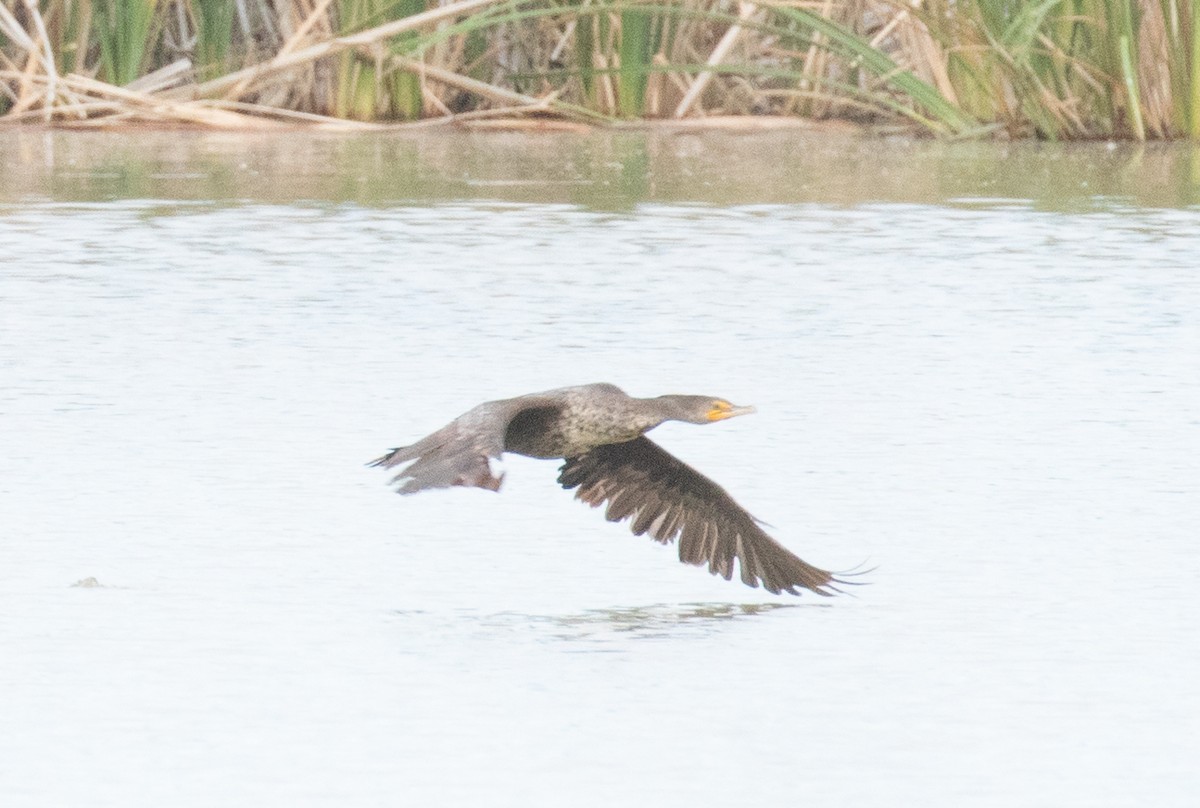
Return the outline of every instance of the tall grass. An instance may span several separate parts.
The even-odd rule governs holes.
[[[95,36],[98,42],[100,54],[99,64],[101,75],[109,82],[118,86],[126,85],[142,75],[147,56],[154,46],[151,36],[157,4],[156,0],[96,0],[94,7],[95,19]]]
[[[1200,41],[1200,3],[1196,0],[1037,0],[1033,2],[982,0],[960,3],[949,0],[931,0],[923,5],[920,18],[943,53],[954,92],[962,108],[980,118],[996,121],[1014,135],[1031,134],[1051,139],[1116,137],[1200,137],[1194,125],[1200,112]]]
[[[595,120],[727,114],[792,115],[910,126],[936,134],[962,137],[990,131],[1052,139],[1129,137],[1137,139],[1200,136],[1200,0],[768,0],[752,4],[731,0],[134,0],[0,0],[0,114],[0,121],[53,120],[63,124],[93,125],[112,115],[236,124],[247,115],[312,119],[314,115],[369,122],[537,113]]]
[[[388,70],[384,64],[385,52],[378,50],[373,53],[348,51],[342,54],[338,63],[337,88],[332,112],[335,116],[366,121],[392,117],[408,120],[420,117],[423,105],[420,76],[408,71]],[[340,33],[350,34],[391,19],[401,19],[426,10],[426,0],[340,0],[335,4]],[[390,43],[390,49],[405,53],[416,35],[410,32],[396,37]]]
[[[192,0],[190,5],[194,19],[194,35],[195,39],[194,52],[198,76],[202,79],[210,79],[228,71],[231,52],[234,47],[233,35],[235,16],[235,4],[226,0]]]
[[[1191,41],[1190,54],[1190,80],[1187,84],[1177,78],[1176,92],[1188,99],[1184,115],[1188,132],[1193,140],[1200,140],[1200,1],[1191,0],[1190,37]],[[1186,60],[1178,58],[1177,73],[1182,74],[1187,64]],[[1175,23],[1174,30],[1179,31],[1178,13],[1171,16]],[[1189,92],[1185,93],[1178,89],[1180,85],[1186,86],[1190,83]],[[1176,51],[1183,51],[1182,47],[1177,46]],[[1172,10],[1176,10],[1176,4],[1172,3]],[[1172,42],[1176,41],[1179,37],[1173,37]]]
[[[649,8],[636,6],[620,10],[620,34],[617,58],[619,111],[625,117],[639,117],[643,114],[646,90],[655,49],[653,36],[654,18]]]

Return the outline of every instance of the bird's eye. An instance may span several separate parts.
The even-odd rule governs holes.
[[[716,400],[713,404],[714,408],[722,411],[726,411],[732,408],[732,404],[726,401],[722,400]]]

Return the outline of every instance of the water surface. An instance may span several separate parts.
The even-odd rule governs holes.
[[[1195,590],[1200,516],[1200,211],[1189,149],[1019,146],[715,135],[287,137],[0,133],[0,704],[0,792],[5,805],[709,805],[781,804],[998,806],[1189,805],[1200,786]],[[460,490],[397,498],[365,461],[422,435],[484,399],[603,379],[634,393],[697,392],[758,405],[759,415],[712,426],[664,425],[655,439],[717,480],[806,560],[835,569],[876,564],[868,586],[845,598],[777,598],[676,563],[672,551],[608,523],[554,485],[555,464],[512,458],[503,494]]]

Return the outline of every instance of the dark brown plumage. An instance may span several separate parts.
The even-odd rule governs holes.
[[[506,451],[538,458],[564,458],[558,481],[566,489],[576,489],[576,497],[594,507],[607,503],[606,518],[613,522],[629,519],[634,535],[648,534],[661,543],[677,540],[680,560],[730,579],[737,560],[742,582],[778,593],[799,594],[797,586],[826,596],[840,590],[834,585],[847,582],[805,562],[764,533],[756,519],[738,505],[723,488],[650,441],[643,433],[668,420],[706,423],[753,412],[753,407],[735,407],[723,399],[701,396],[665,396],[647,399],[631,398],[610,383],[565,388],[482,404],[425,438],[409,446],[395,449],[370,464],[387,468],[409,463],[393,480],[401,494],[432,488],[469,485],[498,491],[504,475],[497,475],[490,464]]]

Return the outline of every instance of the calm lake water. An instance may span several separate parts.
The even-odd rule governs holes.
[[[0,140],[0,799],[5,806],[476,805],[1192,806],[1200,787],[1200,658],[1195,591],[1200,559],[1200,161],[1187,147],[993,145],[820,138],[814,135],[445,135],[353,137],[2,132]],[[673,552],[605,521],[555,485],[555,463],[511,458],[503,495],[463,489],[398,498],[364,461],[425,434],[482,400],[590,381],[612,381],[634,394],[703,393],[759,406],[758,415],[708,427],[664,425],[654,438],[718,481],[804,559],[828,568],[877,567],[850,598],[775,597],[679,564]]]

